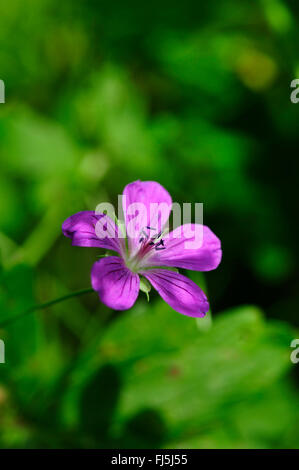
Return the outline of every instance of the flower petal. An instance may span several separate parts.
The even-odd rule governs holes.
[[[93,265],[91,273],[91,281],[93,289],[98,292],[101,301],[110,308],[117,310],[125,310],[131,308],[137,299],[139,291],[139,275],[131,272],[125,265],[122,259],[116,256],[109,256],[98,261]]]
[[[164,187],[158,183],[153,181],[136,181],[129,184],[124,188],[123,195],[123,207],[129,244],[131,251],[138,247],[139,240],[143,229],[146,229],[148,234],[154,235],[160,232],[167,221],[170,214],[172,203],[171,197]],[[150,226],[150,230],[145,228]]]
[[[94,211],[82,211],[71,216],[65,220],[62,226],[63,235],[72,239],[72,245],[86,247],[96,247],[103,248],[123,253],[124,243],[124,239],[119,237],[119,230],[115,223],[106,215],[97,213]]]
[[[221,260],[222,254],[221,243],[217,236],[206,226],[195,224],[184,224],[165,236],[164,241],[165,249],[160,251],[152,251],[152,254],[143,262],[143,266],[165,266],[174,267],[199,271],[209,271],[217,268]],[[198,231],[196,236],[196,229]]]
[[[203,317],[209,309],[209,304],[206,296],[202,290],[192,281],[186,277],[178,273],[164,269],[151,269],[140,272],[143,276],[147,278],[163,299],[176,311],[182,314],[194,317]]]

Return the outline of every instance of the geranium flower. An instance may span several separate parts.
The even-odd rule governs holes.
[[[76,246],[103,248],[110,251],[117,252],[115,256],[104,257],[94,263],[91,272],[91,286],[99,295],[101,302],[115,310],[126,310],[133,306],[138,296],[141,284],[140,279],[144,284],[144,277],[153,286],[164,300],[177,312],[194,317],[203,317],[209,309],[207,297],[197,284],[178,272],[175,268],[188,269],[198,271],[209,271],[218,267],[222,254],[220,241],[208,227],[195,224],[186,224],[163,236],[163,228],[170,214],[172,203],[170,195],[159,183],[150,181],[136,181],[126,186],[123,193],[123,207],[126,235],[123,239],[120,226],[106,214],[100,214],[94,211],[83,211],[69,217],[62,225],[63,234],[72,239],[72,244]],[[138,210],[132,210],[141,203],[146,210],[142,222],[138,214]],[[163,212],[150,211],[154,203],[163,204]],[[201,243],[196,243],[195,229],[201,229],[202,237]]]

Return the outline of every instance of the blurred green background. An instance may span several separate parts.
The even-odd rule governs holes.
[[[213,325],[177,314],[152,291],[150,304],[142,293],[133,309],[124,313],[110,312],[93,293],[44,309],[0,329],[6,348],[6,364],[0,364],[0,447],[5,448],[75,447],[123,448],[127,447],[242,448],[299,448],[297,433],[299,368],[290,362],[290,341],[298,336],[299,278],[295,262],[298,257],[297,225],[298,125],[299,107],[290,102],[290,80],[299,78],[298,27],[298,2],[277,0],[200,2],[140,1],[53,0],[1,1],[0,58],[0,77],[6,84],[6,103],[0,105],[0,323],[33,305],[90,286],[90,269],[100,251],[75,247],[60,233],[63,220],[77,211],[95,208],[102,201],[116,202],[127,182],[154,179],[166,187],[176,202],[204,202],[204,221],[223,240],[223,262],[217,270],[206,274],[186,273],[207,291],[213,316]]]

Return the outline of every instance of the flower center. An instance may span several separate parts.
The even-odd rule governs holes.
[[[139,248],[135,255],[131,258],[127,260],[127,264],[128,268],[132,270],[133,272],[137,272],[142,260],[154,250],[158,251],[166,249],[163,238],[161,236],[163,232],[159,232],[154,228],[147,226],[142,229],[140,233],[138,242],[139,244]]]

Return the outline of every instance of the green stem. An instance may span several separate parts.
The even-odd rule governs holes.
[[[69,299],[75,297],[89,293],[93,292],[95,291],[91,288],[87,288],[63,296],[47,302],[37,305],[31,307],[25,311],[11,318],[6,319],[0,323],[0,328],[1,328],[5,327],[13,322],[22,318],[28,314],[33,312],[56,304]]]

